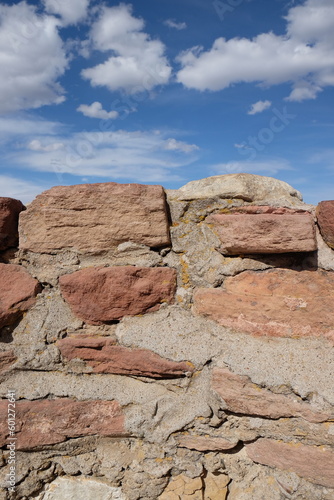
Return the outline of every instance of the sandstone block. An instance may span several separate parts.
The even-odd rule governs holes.
[[[0,355],[0,373],[5,372],[16,360],[16,358],[13,352],[14,351],[7,351],[5,352],[1,352]]]
[[[74,500],[78,499],[87,500],[126,500],[126,498],[123,494],[121,488],[112,487],[96,478],[82,476],[78,477],[66,476],[64,477],[59,477],[46,486],[44,491],[36,497],[36,500]]]
[[[217,233],[221,241],[222,245],[220,252],[227,255],[237,255],[241,253],[256,254],[264,254],[298,252],[308,252],[315,251],[317,247],[315,231],[315,226],[311,215],[293,214],[284,214],[264,213],[246,214],[241,213],[239,214],[217,214],[207,217],[206,221],[213,224],[214,229]]]
[[[20,248],[39,253],[47,253],[63,249],[71,249],[84,253],[97,253],[108,250],[124,242],[129,241],[153,247],[159,247],[169,245],[170,241],[164,191],[161,186],[150,186],[135,184],[119,184],[112,182],[108,183],[88,184],[72,186],[61,186],[55,187],[37,196],[20,218],[19,230],[20,234]]]
[[[327,487],[334,487],[334,452],[326,447],[315,447],[292,443],[286,443],[265,438],[261,438],[253,443],[246,444],[246,450],[249,457],[254,461],[261,464],[279,468],[279,469],[292,471],[311,482]]]
[[[318,204],[316,211],[317,220],[320,230],[322,236],[325,241],[330,247],[334,249],[334,200],[329,201],[323,201]]]
[[[192,436],[194,435],[184,435],[177,438],[179,446],[189,449],[200,451],[217,451],[228,450],[233,448],[237,445],[238,441],[230,441],[226,439],[218,437]]]
[[[37,447],[59,443],[71,438],[93,435],[108,436],[127,436],[124,426],[124,416],[118,401],[76,401],[64,398],[51,400],[21,401],[16,401],[16,425],[17,449],[32,449]],[[0,403],[0,446],[5,445],[8,436],[7,413],[8,401],[3,399]]]
[[[225,500],[227,496],[228,491],[227,486],[230,480],[229,476],[222,474],[214,474],[209,472],[205,478],[205,485],[204,500]]]
[[[75,336],[65,338],[57,342],[57,344],[63,356],[69,360],[77,358],[86,361],[88,366],[92,366],[94,373],[106,373],[121,374],[137,376],[145,376],[155,378],[161,378],[180,377],[193,370],[193,365],[188,362],[176,362],[168,360],[146,349],[132,349],[113,344],[115,340],[104,337],[88,337]]]
[[[182,499],[197,500],[203,500],[203,492],[202,494],[203,485],[202,481],[200,477],[194,478],[190,478],[185,475],[180,475],[172,478],[170,482],[165,490],[158,498],[160,500],[178,500]]]
[[[162,302],[172,302],[176,287],[176,270],[169,268],[147,268],[131,266],[118,266],[116,267],[101,267],[87,268],[68,275],[62,276],[59,281],[62,295],[73,311],[77,316],[89,323],[98,324],[114,320],[118,320],[127,315],[131,316],[157,310]]]
[[[227,278],[224,283],[224,288],[208,289],[198,289],[194,297],[195,312],[215,320],[220,324],[235,330],[256,335],[279,337],[322,337],[334,341],[334,313],[333,309],[334,289],[334,273],[323,271],[299,271],[280,269],[275,269],[259,273],[251,271],[244,272],[235,277]]]
[[[217,392],[224,401],[227,409],[235,413],[263,416],[267,418],[277,419],[283,417],[301,417],[310,422],[324,422],[330,418],[330,414],[314,410],[306,403],[294,400],[287,396],[280,394],[276,394],[266,389],[253,384],[249,378],[236,375],[226,368],[215,368],[212,373],[212,389]]]
[[[17,320],[22,314],[24,312],[34,305],[36,296],[40,289],[40,286],[37,280],[31,277],[25,269],[18,265],[0,263],[0,328],[11,324]]]
[[[0,197],[0,251],[4,250],[11,247],[16,247],[18,243],[18,220],[20,212],[25,209],[24,205],[18,200],[10,198],[4,197]]]

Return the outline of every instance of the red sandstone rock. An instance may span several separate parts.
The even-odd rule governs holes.
[[[235,330],[256,335],[279,337],[324,337],[334,341],[334,273],[323,271],[296,271],[290,270],[276,269],[258,273],[251,271],[244,272],[234,277],[227,278],[224,283],[224,288],[214,289],[198,289],[194,298],[194,310],[198,313],[215,320],[225,327],[229,327]]]
[[[316,484],[331,488],[334,487],[334,451],[323,446],[319,447],[306,446],[299,443],[286,443],[269,439],[261,438],[255,442],[250,444],[246,444],[246,450],[249,457],[255,462],[272,467],[276,467],[282,470],[286,470],[294,472],[300,476]]]
[[[220,251],[224,254],[228,255],[247,254],[264,254],[297,252],[309,252],[317,249],[315,230],[315,226],[312,218],[309,214],[305,215],[294,214],[254,213],[236,214],[217,214],[209,216],[206,221],[213,224],[222,244]]]
[[[334,200],[329,201],[323,201],[319,203],[316,210],[317,220],[320,230],[322,236],[325,241],[330,247],[334,249]]]
[[[69,360],[77,358],[86,361],[88,365],[93,367],[95,373],[106,373],[145,376],[155,378],[164,378],[184,376],[188,372],[193,371],[193,367],[191,363],[187,362],[176,362],[165,359],[149,350],[145,349],[132,349],[123,347],[118,345],[113,345],[115,340],[104,337],[91,338],[74,336],[65,338],[57,342],[62,355]]]
[[[194,436],[190,435],[186,435],[178,437],[178,445],[185,448],[200,451],[213,451],[228,450],[233,448],[237,445],[238,441],[230,441],[226,439],[217,437]]]
[[[6,371],[16,360],[16,358],[13,352],[14,351],[7,351],[5,352],[1,352],[0,355],[0,373]]]
[[[64,275],[59,280],[62,294],[75,314],[88,323],[95,324],[121,319],[125,315],[135,315],[157,310],[162,302],[172,302],[176,287],[176,270],[169,268],[149,268],[130,266],[118,266],[116,267],[103,267],[87,268],[68,275]]]
[[[310,407],[307,403],[296,401],[282,394],[276,394],[266,389],[253,384],[248,377],[244,377],[234,374],[226,368],[214,368],[212,375],[212,389],[215,390],[224,401],[227,409],[232,412],[237,413],[262,416],[275,419],[283,417],[301,417],[310,422],[324,422],[330,418],[330,414],[313,410]]]
[[[16,247],[18,243],[18,220],[20,212],[25,209],[24,205],[18,200],[4,197],[0,197],[0,251],[12,247]]]
[[[31,277],[25,269],[18,265],[6,264],[0,263],[0,329],[4,326],[12,324],[15,320],[19,318],[22,313],[34,305],[36,296],[40,288],[40,286],[37,280]]]
[[[64,249],[73,249],[83,253],[88,252],[96,253],[110,249],[123,242],[130,241],[146,245],[150,247],[167,246],[170,242],[164,190],[161,186],[152,186],[136,184],[119,184],[111,182],[109,183],[87,184],[72,186],[58,186],[44,192],[34,200],[20,218],[20,248],[40,253]]]
[[[62,442],[69,438],[93,435],[108,436],[124,436],[128,435],[124,427],[124,416],[118,401],[75,401],[70,399],[62,398],[53,400],[17,401],[15,405],[16,417],[16,449],[31,449],[45,445],[49,445]],[[8,429],[7,418],[8,401],[4,400],[0,402],[0,446],[7,444]]]
[[[284,207],[278,207],[263,205],[245,205],[247,206],[236,207],[232,208],[228,213],[235,214],[241,213],[248,214],[275,214],[280,215],[284,214],[297,215],[295,214],[310,216],[310,213],[307,211],[299,209],[295,209]]]

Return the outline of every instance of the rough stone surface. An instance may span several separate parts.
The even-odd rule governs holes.
[[[178,444],[182,447],[199,451],[217,451],[228,450],[233,448],[237,445],[237,441],[230,441],[226,439],[218,437],[199,436],[187,435],[182,436],[178,437]]]
[[[274,200],[282,202],[287,201],[291,204],[297,204],[302,198],[301,194],[288,184],[282,181],[268,177],[249,174],[230,174],[226,175],[221,175],[190,182],[176,191],[170,191],[170,195],[174,198],[187,201],[201,199],[212,198],[216,196],[223,198],[239,198],[246,201]]]
[[[38,281],[30,276],[22,267],[11,264],[4,264],[0,263],[0,328],[6,325],[9,325],[16,321],[24,312],[34,305],[36,296],[40,289]]]
[[[0,197],[0,251],[5,250],[11,247],[16,247],[18,243],[18,220],[20,212],[25,209],[24,205],[18,200],[4,197]]]
[[[321,235],[325,241],[330,247],[334,249],[334,200],[329,201],[323,201],[318,204],[316,211],[317,221],[320,228]]]
[[[0,352],[0,373],[6,371],[16,360],[16,358],[13,352],[14,351],[8,351],[4,352]]]
[[[175,477],[171,480],[163,494],[159,496],[159,500],[189,500],[203,500],[202,490],[203,486],[202,481],[200,477],[194,478],[190,478],[185,475],[181,475]]]
[[[334,251],[326,244],[321,236],[318,228],[316,228],[316,233],[318,250],[316,256],[316,264],[318,267],[327,271],[334,271]]]
[[[44,491],[37,496],[35,500],[77,500],[81,499],[88,500],[127,500],[120,488],[113,487],[99,480],[88,477],[68,477],[59,477],[47,486]]]
[[[113,436],[123,436],[127,434],[124,427],[124,416],[117,401],[84,401],[80,402],[67,399],[56,399],[54,400],[17,401],[15,406],[16,418],[16,425],[17,449],[31,449],[45,445],[60,443],[69,438],[92,435]],[[4,400],[0,402],[0,446],[4,445],[8,436],[7,413],[8,401]]]
[[[315,235],[315,225],[310,215],[270,214],[219,214],[211,215],[206,219],[207,223],[212,224],[221,241],[220,251],[224,254],[229,255],[237,255],[241,253],[255,254],[301,252],[308,252],[315,251],[317,247]]]
[[[329,419],[331,415],[328,413],[314,411],[309,405],[303,402],[295,400],[281,394],[275,394],[264,388],[259,387],[254,384],[246,377],[241,377],[233,373],[226,368],[214,368],[212,378],[212,387],[221,397],[224,401],[228,410],[237,413],[253,415],[260,415],[269,418],[275,419],[283,417],[288,417],[299,416],[310,422],[323,422]]]
[[[184,375],[193,371],[193,365],[188,362],[175,362],[165,359],[154,353],[146,349],[131,349],[118,345],[114,345],[115,340],[104,337],[75,336],[60,340],[57,344],[63,356],[69,360],[77,358],[86,361],[89,366],[92,366],[95,373],[108,373],[121,374],[159,378],[179,377]]]
[[[172,302],[176,286],[176,271],[169,268],[144,268],[132,266],[118,266],[116,267],[105,267],[89,268],[67,275],[62,276],[59,281],[62,295],[69,304],[72,310],[77,316],[86,321],[95,324],[121,319],[124,315],[134,315],[157,310],[162,302]]]
[[[59,186],[46,191],[40,195],[29,205],[28,210],[21,215],[19,224],[20,238],[20,249],[41,253],[47,253],[63,249],[74,249],[83,253],[87,252],[96,253],[107,250],[124,242],[129,241],[144,244],[150,247],[161,247],[169,244],[168,226],[163,188],[159,186],[149,186],[137,184],[120,184],[112,183],[87,184],[72,186]]]
[[[332,488],[334,487],[334,452],[326,447],[312,447],[294,443],[286,443],[268,439],[261,438],[253,443],[246,444],[246,450],[249,457],[253,460],[258,463],[285,470],[290,470],[312,482],[321,485]]]
[[[217,321],[224,326],[256,335],[292,337],[322,337],[334,341],[334,315],[332,305],[334,297],[334,273],[319,271],[299,271],[278,269],[259,273],[248,271],[232,278],[227,278],[222,289],[199,289],[195,295],[195,311]]]

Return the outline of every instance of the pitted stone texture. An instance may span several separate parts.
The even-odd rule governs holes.
[[[4,264],[0,263],[0,328],[12,324],[27,310],[34,305],[36,296],[40,289],[40,286],[37,280],[32,278],[21,266],[10,264]]]
[[[170,197],[181,200],[188,201],[200,199],[211,198],[218,196],[222,198],[239,198],[248,201],[272,200],[281,202],[285,201],[292,205],[298,205],[302,199],[301,194],[288,184],[280,180],[268,177],[250,174],[231,174],[215,176],[191,182],[177,190],[169,191]]]
[[[47,485],[44,491],[37,496],[36,500],[106,500],[126,500],[126,498],[123,494],[121,488],[113,487],[97,479],[89,477],[74,477],[59,477],[54,481]]]
[[[258,335],[277,337],[322,337],[334,342],[334,314],[332,305],[334,298],[334,273],[322,271],[299,271],[277,269],[259,273],[247,271],[237,276],[225,280],[223,289],[199,289],[195,294],[195,308],[196,312],[216,321],[222,325],[240,331]]]
[[[28,210],[21,216],[19,225],[20,237],[20,248],[39,253],[47,253],[63,249],[73,249],[83,253],[97,253],[108,250],[124,242],[129,241],[143,244],[153,248],[169,245],[168,221],[166,213],[165,198],[162,186],[149,186],[137,184],[120,184],[112,183],[87,184],[72,186],[61,186],[55,187],[39,195],[29,206]]]
[[[12,364],[16,361],[16,358],[13,352],[14,351],[8,351],[4,352],[0,352],[0,373],[4,372],[10,368]]]
[[[207,217],[206,222],[213,225],[214,229],[218,234],[222,244],[220,250],[223,254],[230,255],[237,255],[241,253],[256,254],[268,254],[298,252],[308,252],[315,251],[317,248],[315,233],[315,226],[312,217],[308,215],[275,214],[267,213],[244,214],[217,214]]]
[[[93,367],[94,373],[108,373],[150,377],[155,378],[161,378],[180,377],[193,371],[193,365],[188,362],[176,362],[165,359],[154,353],[146,349],[130,349],[122,346],[116,345],[114,339],[103,337],[75,336],[60,340],[57,344],[63,356],[69,360],[77,358],[86,361],[89,366]]]
[[[21,201],[15,199],[4,197],[0,197],[0,251],[5,250],[11,247],[16,247],[18,243],[18,221],[20,212],[24,210],[25,208]]]
[[[127,315],[135,315],[158,310],[162,302],[172,302],[176,287],[176,270],[168,268],[147,268],[131,266],[117,266],[115,267],[100,267],[83,269],[72,274],[62,276],[59,281],[62,295],[77,316],[89,323],[98,324],[114,320],[118,320]]]
[[[317,221],[320,228],[321,235],[325,241],[330,247],[334,249],[334,200],[329,201],[323,201],[318,204],[316,211]]]
[[[200,451],[219,451],[233,449],[237,445],[238,441],[231,441],[223,438],[217,437],[200,436],[190,435],[182,435],[177,438],[179,446],[190,449]]]
[[[190,478],[184,475],[173,477],[164,492],[157,498],[160,500],[202,500],[203,496],[202,492],[203,486],[202,480],[200,477],[196,478]]]
[[[313,483],[331,488],[334,488],[334,451],[325,447],[313,447],[300,444],[290,443],[286,443],[269,439],[261,438],[253,443],[246,444],[246,450],[249,457],[255,462],[272,467],[276,467],[279,469],[292,471],[304,478]]]
[[[118,401],[76,401],[68,399],[55,399],[53,400],[17,401],[15,405],[16,421],[16,435],[17,439],[16,446],[18,450],[31,449],[45,445],[60,443],[70,438],[93,435],[108,436],[127,436],[124,426],[124,416]],[[8,432],[7,418],[8,401],[3,399],[0,403],[0,446],[6,445]]]
[[[212,389],[218,393],[225,403],[225,409],[240,414],[256,415],[263,416],[267,418],[277,419],[283,417],[301,417],[310,422],[324,422],[330,418],[331,414],[314,410],[307,404],[281,394],[276,394],[266,389],[255,385],[246,377],[242,377],[233,373],[226,368],[214,368],[212,375]]]

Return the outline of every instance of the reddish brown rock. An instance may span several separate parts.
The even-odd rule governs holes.
[[[230,209],[229,213],[235,214],[239,213],[250,214],[275,214],[280,215],[284,214],[297,215],[295,214],[310,216],[310,212],[300,209],[295,209],[284,207],[278,207],[263,205],[247,205],[245,206],[237,207]]]
[[[11,324],[19,318],[23,312],[28,310],[35,302],[35,298],[40,289],[40,286],[37,280],[31,277],[25,269],[18,265],[6,264],[0,263],[0,328]]]
[[[317,247],[314,222],[310,214],[278,214],[270,213],[253,213],[217,214],[209,216],[206,220],[208,223],[212,223],[222,243],[220,250],[223,254],[229,255],[248,254],[265,254],[315,251]]]
[[[118,266],[116,267],[103,267],[87,268],[68,275],[62,276],[59,281],[63,297],[69,304],[73,312],[88,323],[97,324],[114,320],[118,320],[127,315],[131,316],[157,310],[162,302],[172,302],[176,287],[176,270],[169,268],[149,268],[130,266]]]
[[[128,435],[124,427],[124,416],[118,401],[75,401],[70,399],[62,398],[53,400],[19,401],[15,402],[16,422],[15,437],[17,438],[16,445],[17,449],[30,449],[45,445],[49,445],[62,442],[69,438],[93,435],[106,436],[124,436]],[[0,447],[7,443],[8,432],[7,417],[8,401],[4,400],[0,402]]]
[[[194,436],[190,435],[186,435],[178,437],[178,445],[185,448],[200,451],[217,451],[233,449],[237,445],[238,441],[230,441],[226,439],[217,437]]]
[[[24,205],[18,200],[10,198],[4,197],[0,197],[0,251],[4,250],[11,247],[16,247],[18,244],[18,220],[20,212],[25,209]]]
[[[115,340],[104,337],[88,337],[75,336],[64,338],[56,343],[61,352],[62,356],[70,360],[77,358],[86,361],[88,366],[92,366],[95,373],[106,373],[145,376],[155,378],[166,378],[183,376],[188,372],[193,371],[193,365],[188,362],[176,362],[165,359],[154,353],[146,349],[132,349],[123,347],[118,345],[114,345]]]
[[[13,352],[14,351],[7,351],[5,352],[1,352],[0,355],[0,373],[3,372],[5,372],[16,360],[16,358]]]
[[[323,201],[318,204],[316,211],[317,220],[320,230],[322,236],[325,241],[330,247],[334,249],[334,200],[329,201]]]
[[[123,242],[130,241],[153,247],[167,246],[170,242],[164,190],[161,186],[150,186],[135,184],[119,184],[112,182],[108,183],[88,184],[72,186],[58,186],[44,192],[34,200],[20,218],[20,248],[40,253],[45,253],[62,249],[73,249],[83,253],[88,252],[96,253],[113,248]]]
[[[334,273],[323,271],[298,271],[278,269],[258,273],[251,271],[246,271],[234,277],[227,278],[224,283],[224,288],[214,289],[200,289],[195,293],[194,308],[197,313],[215,320],[225,327],[229,327],[235,330],[256,335],[279,337],[324,337],[332,341],[334,340],[334,312],[333,308],[334,294]]]
[[[303,445],[299,443],[286,443],[269,439],[261,438],[255,442],[250,444],[246,444],[246,450],[248,455],[254,462],[289,471],[294,472],[300,476],[314,483],[327,487],[334,487],[334,451],[323,446],[315,447]]]
[[[323,412],[312,410],[308,404],[292,399],[285,395],[273,393],[252,383],[250,379],[234,374],[226,368],[215,368],[213,371],[211,385],[213,390],[225,401],[226,409],[235,413],[262,416],[275,419],[283,417],[301,417],[310,422],[324,422],[330,418],[330,414]]]

